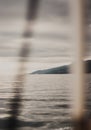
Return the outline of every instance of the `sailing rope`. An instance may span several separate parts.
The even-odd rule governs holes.
[[[26,71],[26,62],[29,55],[30,49],[30,40],[29,40],[32,36],[33,30],[31,28],[33,27],[33,23],[35,20],[36,19],[38,6],[39,0],[28,0],[28,4],[26,18],[26,27],[24,31],[23,36],[22,36],[24,40],[23,43],[22,47],[19,54],[19,65],[18,72],[15,78],[15,84],[13,86],[13,91],[14,95],[12,99],[9,102],[10,110],[8,112],[9,116],[10,115],[7,121],[6,122],[6,129],[9,130],[16,130],[19,122],[18,119],[18,118],[20,111],[21,104],[22,98],[21,94],[22,94],[23,89],[25,80],[25,76],[24,72]]]

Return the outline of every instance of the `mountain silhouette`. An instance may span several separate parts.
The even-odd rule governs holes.
[[[30,74],[69,74],[69,72],[70,74],[69,69],[72,64],[68,65],[66,65],[53,68],[41,70],[35,71]],[[86,66],[85,73],[91,73],[91,60],[86,60],[88,61],[84,61],[84,62]]]

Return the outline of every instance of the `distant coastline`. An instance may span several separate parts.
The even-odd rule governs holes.
[[[53,68],[46,69],[42,70],[38,70],[31,73],[32,74],[69,74],[69,72],[70,74],[69,69],[72,64],[68,65],[65,65]],[[85,74],[86,73],[91,73],[91,60],[88,60],[84,61],[84,62],[86,66]]]

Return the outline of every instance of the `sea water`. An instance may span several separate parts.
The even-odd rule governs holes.
[[[23,90],[22,93],[22,105],[20,109],[21,110],[20,114],[18,118],[22,123],[20,124],[22,124],[19,129],[24,129],[29,130],[27,129],[36,130],[53,130],[70,129],[71,123],[71,110],[72,96],[71,88],[72,76],[71,74],[63,75],[33,75],[27,74],[26,77],[26,81],[24,84]],[[13,85],[14,81],[10,81],[10,79],[8,76],[5,80],[5,78],[1,81],[0,90],[0,120],[2,120],[9,116],[7,112],[7,111],[9,108],[9,107],[8,103],[10,98],[13,98]]]
[[[33,75],[27,74],[26,77],[26,81],[24,84],[23,90],[22,93],[22,105],[20,109],[21,110],[20,114],[18,118],[20,120],[21,124],[20,128],[18,128],[19,130],[23,129],[30,130],[71,130],[71,122],[72,116],[71,118],[72,107],[71,109],[72,101],[72,78],[73,78],[72,74],[52,75]],[[0,88],[0,119],[1,121],[10,115],[7,114],[7,110],[9,109],[8,103],[10,98],[13,98],[13,89],[12,85],[14,81],[10,82],[9,77],[6,77],[8,78],[2,80]],[[87,103],[86,101],[87,106],[87,110],[90,115],[91,102],[90,104],[91,98],[90,94],[91,88],[91,75],[89,74],[87,75],[86,76],[86,87]]]

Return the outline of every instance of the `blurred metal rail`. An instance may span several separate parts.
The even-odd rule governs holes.
[[[73,108],[72,114],[74,125],[73,123],[74,127],[73,129],[76,130],[90,130],[91,128],[89,126],[89,120],[85,111],[83,110],[86,109],[85,106],[86,97],[85,92],[86,89],[84,88],[86,87],[85,84],[85,69],[86,69],[83,59],[84,61],[85,53],[86,53],[85,50],[86,39],[85,34],[86,23],[85,20],[86,20],[85,13],[85,7],[86,3],[85,2],[87,1],[83,0],[70,0],[71,5],[71,9],[72,13],[71,11],[73,22],[72,20],[73,24],[73,30],[72,34],[74,47],[75,51],[74,62],[73,66],[74,70],[73,68],[74,76],[73,89],[72,87],[73,91],[73,103],[72,110]]]

